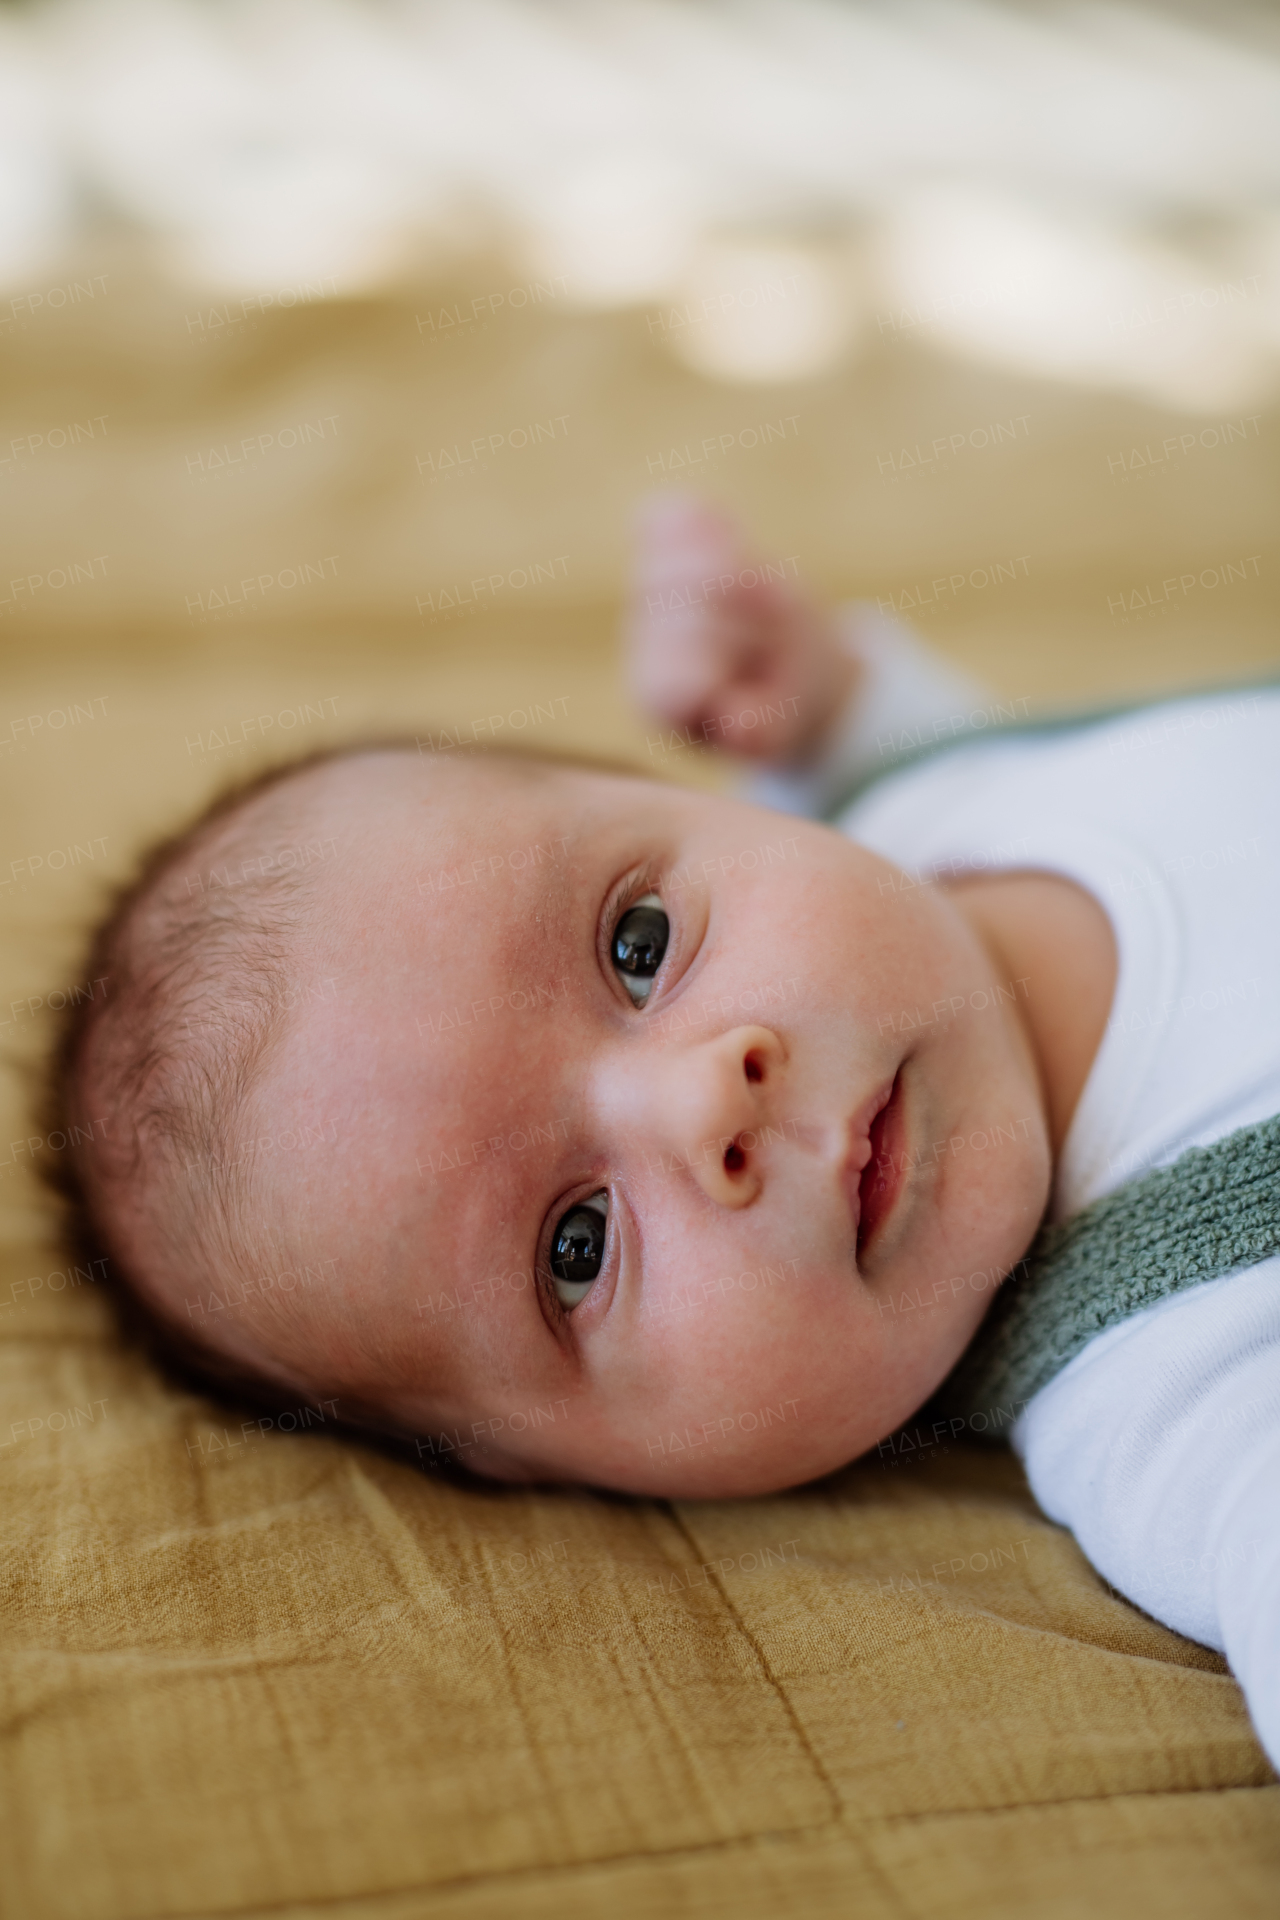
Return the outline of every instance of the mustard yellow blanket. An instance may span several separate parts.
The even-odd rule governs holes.
[[[0,619],[7,671],[0,714],[0,1053],[17,1064],[0,1103],[0,1910],[2,1920],[241,1916],[277,1920],[517,1920],[630,1915],[1097,1920],[1275,1914],[1280,1872],[1280,1793],[1221,1660],[1147,1620],[1102,1585],[1070,1538],[1039,1515],[1009,1455],[890,1447],[814,1490],[738,1504],[673,1506],[588,1493],[473,1491],[341,1436],[327,1417],[276,1417],[194,1396],[164,1379],[120,1337],[102,1269],[69,1263],[28,1170],[38,1131],[25,1077],[60,1000],[97,989],[77,973],[80,933],[134,850],[259,752],[382,727],[503,726],[654,759],[618,688],[614,626],[628,503],[646,482],[645,449],[753,419],[768,403],[662,371],[637,320],[530,322],[528,331],[428,351],[408,310],[302,314],[287,335],[263,325],[218,345],[112,282],[112,302],[0,343],[23,399],[12,428],[105,415],[109,436],[31,464],[9,523],[33,588]],[[1084,579],[1096,617],[1058,612],[1067,554],[1116,503],[1098,494],[1106,431],[1069,395],[1031,450],[1048,468],[1009,470],[1009,539],[1037,553],[1030,602],[991,603],[987,665],[1010,694],[1120,695],[1158,676],[1205,674],[1193,626],[1123,629],[1104,611],[1107,591],[1162,566],[1191,526],[1153,512],[1148,543]],[[921,406],[978,420],[993,403],[912,369],[801,399],[803,464],[743,467],[736,493],[770,542],[846,591],[927,577],[959,546],[985,553],[965,496],[895,505],[865,459],[868,408]],[[552,407],[570,420],[572,459],[429,488],[413,458]],[[414,609],[476,575],[569,553],[554,589],[577,599],[524,615],[514,587],[487,627]],[[1233,554],[1261,500],[1253,442],[1196,497],[1195,525]],[[337,420],[295,465],[221,474],[207,454],[277,420]],[[1274,618],[1260,602],[1212,671],[1249,673],[1273,651]],[[260,615],[209,609],[213,591],[266,578]],[[1073,635],[1052,657],[1023,645],[1035,607],[1038,636]],[[678,775],[695,756],[661,751],[653,762]],[[328,567],[288,599],[286,573]]]

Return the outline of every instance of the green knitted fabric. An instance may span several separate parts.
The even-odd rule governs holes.
[[[981,1432],[996,1410],[1031,1398],[1099,1333],[1170,1295],[1280,1254],[1280,1115],[1230,1134],[1206,1148],[1191,1148],[1170,1166],[1149,1173],[1102,1197],[1062,1224],[1043,1227],[1024,1261],[1002,1288],[984,1324],[935,1399],[942,1412],[962,1417]],[[973,1415],[988,1416],[977,1427]]]

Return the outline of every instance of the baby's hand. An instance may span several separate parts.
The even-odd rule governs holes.
[[[641,507],[637,555],[627,633],[631,685],[642,707],[685,736],[758,761],[795,767],[813,758],[845,708],[859,674],[859,664],[843,646],[833,617],[810,600],[794,579],[777,577],[783,563],[753,565],[734,523],[717,509],[688,495],[664,491],[649,497]]]

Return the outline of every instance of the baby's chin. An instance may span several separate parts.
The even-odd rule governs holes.
[[[645,1470],[628,1482],[608,1483],[612,1490],[658,1499],[681,1500],[708,1500],[758,1498],[778,1494],[822,1478],[848,1464],[853,1456],[844,1448],[828,1456],[815,1457],[802,1464],[792,1459],[764,1460],[714,1459],[671,1468],[665,1473]]]
[[[514,1471],[495,1470],[496,1478],[594,1486],[643,1498],[708,1500],[770,1496],[814,1481],[844,1466],[875,1441],[847,1443],[834,1437],[823,1444],[798,1445],[799,1403],[783,1404],[777,1439],[759,1450],[715,1452],[700,1426],[669,1420],[645,1442],[654,1452],[646,1459],[584,1460],[576,1473],[563,1462],[551,1473],[513,1462]]]

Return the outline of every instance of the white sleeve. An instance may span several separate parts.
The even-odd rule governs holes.
[[[1048,1515],[1073,1531],[1083,1551],[1109,1583],[1162,1623],[1224,1653],[1244,1692],[1256,1731],[1273,1764],[1280,1765],[1280,1259],[1273,1258],[1241,1272],[1179,1293],[1099,1336],[1030,1402],[1013,1429],[1013,1444],[1024,1460],[1033,1492]]]
[[[853,602],[838,611],[843,642],[864,669],[820,759],[804,769],[760,771],[749,778],[742,797],[780,811],[813,816],[822,814],[861,780],[884,768],[901,748],[921,743],[926,729],[931,742],[988,722],[992,692],[971,676],[945,661],[907,626],[867,602]]]

